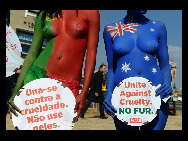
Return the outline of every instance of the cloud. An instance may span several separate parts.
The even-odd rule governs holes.
[[[177,62],[182,62],[182,47],[180,47],[169,45],[168,48],[169,54],[169,58],[174,61]]]

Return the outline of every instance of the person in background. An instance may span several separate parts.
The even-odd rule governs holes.
[[[80,117],[83,118],[84,118],[84,115],[88,108],[92,102],[98,102],[100,107],[100,118],[105,118],[104,111],[104,104],[103,106],[104,96],[102,91],[103,75],[103,74],[106,70],[106,65],[102,64],[103,65],[100,65],[98,72],[95,73],[92,78],[91,85],[90,84],[91,88],[90,91],[89,91],[86,103],[86,108],[81,111]]]

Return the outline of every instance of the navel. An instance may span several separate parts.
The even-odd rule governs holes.
[[[58,59],[59,57],[59,61],[62,57],[62,55],[59,55]]]

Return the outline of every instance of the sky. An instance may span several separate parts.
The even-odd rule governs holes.
[[[148,10],[145,16],[151,20],[156,21],[160,21],[164,23],[166,27],[167,31],[167,42],[169,53],[169,59],[173,60],[176,64],[178,68],[177,67],[176,81],[176,85],[177,89],[182,88],[182,10]],[[100,14],[100,25],[99,40],[97,52],[97,56],[95,69],[99,69],[98,68],[102,62],[108,66],[105,48],[103,37],[103,34],[104,28],[107,24],[117,22],[125,17],[127,13],[127,10],[99,10]]]

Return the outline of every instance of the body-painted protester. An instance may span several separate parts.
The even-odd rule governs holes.
[[[167,32],[165,26],[162,22],[157,21],[153,21],[147,18],[143,15],[148,11],[146,10],[128,10],[126,17],[119,21],[120,22],[110,24],[106,26],[103,33],[104,37],[105,44],[107,56],[108,65],[107,84],[107,91],[106,98],[104,102],[105,107],[105,111],[114,118],[114,122],[117,130],[137,130],[140,128],[137,126],[131,126],[127,125],[118,119],[115,113],[117,112],[111,103],[111,100],[114,88],[122,81],[127,78],[136,76],[145,78],[149,80],[156,86],[161,83],[161,85],[156,91],[156,95],[160,95],[161,99],[172,93],[171,82],[171,73],[169,64],[169,60],[167,42]],[[161,101],[161,107],[159,112],[155,119],[151,122],[145,125],[141,126],[141,130],[163,130],[165,126],[168,117],[169,107],[168,103]],[[157,65],[157,61],[159,62],[159,66]]]
[[[76,99],[75,113],[77,111],[78,113],[76,121],[78,120],[79,115],[81,111],[85,106],[86,99],[86,95],[88,91],[90,82],[92,77],[95,65],[96,59],[96,55],[99,33],[100,19],[98,10],[44,10],[39,13],[36,19],[32,44],[29,52],[25,60],[19,77],[12,96],[8,101],[8,105],[11,111],[16,115],[15,110],[20,111],[16,106],[13,101],[15,96],[18,92],[22,86],[34,80],[47,77],[58,80],[68,86],[72,91]],[[81,80],[82,74],[82,68],[85,54],[86,52],[86,57],[84,73],[84,82],[82,91],[79,95],[79,84]],[[39,55],[43,42],[44,38],[47,38],[47,43],[45,48],[40,55]]]

